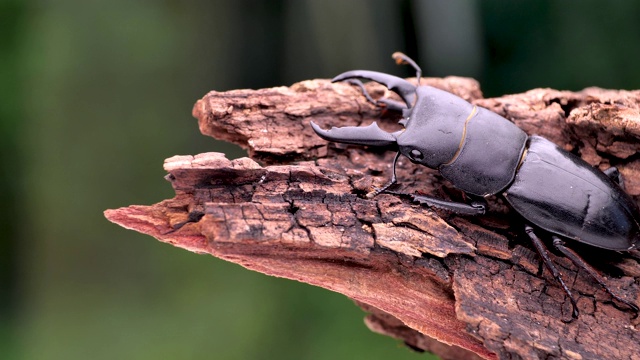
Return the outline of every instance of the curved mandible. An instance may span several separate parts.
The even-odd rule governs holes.
[[[374,71],[362,70],[353,70],[341,74],[333,78],[332,82],[341,81],[356,78],[361,78],[374,81],[386,86],[390,90],[398,94],[405,102],[408,108],[410,108],[414,105],[416,98],[416,86],[405,80],[396,76]]]
[[[351,144],[385,147],[393,147],[397,146],[397,140],[394,134],[385,131],[379,128],[376,122],[374,122],[368,126],[361,126],[333,127],[329,130],[324,130],[312,121],[310,123],[314,131],[322,138],[329,141]]]

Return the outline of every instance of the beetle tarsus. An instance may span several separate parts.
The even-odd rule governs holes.
[[[392,180],[380,188],[375,187],[373,191],[367,193],[365,197],[368,199],[371,199],[380,194],[384,192],[387,193],[391,193],[386,190],[397,183],[397,181]]]
[[[584,270],[599,283],[604,290],[611,296],[618,301],[624,304],[637,313],[639,312],[638,306],[626,300],[610,289],[606,283],[606,279],[594,268],[591,266],[573,250],[565,246],[565,242],[556,236],[552,236],[554,247],[566,257],[576,266]]]
[[[378,195],[383,192],[388,191],[386,190],[397,183],[396,169],[396,165],[398,160],[401,153],[397,152],[394,158],[392,166],[392,177],[390,181],[382,187],[380,188],[376,188],[371,192],[366,195],[367,198],[370,199]]]
[[[528,225],[525,225],[525,231],[531,240],[538,253],[542,258],[544,263],[547,268],[551,273],[555,279],[559,282],[561,286],[567,295],[571,303],[573,308],[572,315],[572,319],[567,321],[563,320],[563,322],[570,322],[579,317],[579,312],[576,301],[572,294],[570,290],[564,281],[559,271],[553,262],[550,257],[547,249],[543,242],[537,237],[532,227]]]

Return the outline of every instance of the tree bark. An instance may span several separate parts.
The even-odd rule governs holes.
[[[401,339],[413,348],[434,352],[444,359],[511,358],[640,359],[640,320],[622,305],[615,303],[594,281],[563,258],[551,254],[577,298],[581,316],[569,324],[571,305],[557,283],[543,266],[523,230],[524,221],[499,198],[489,198],[489,215],[481,217],[462,217],[412,204],[408,201],[385,193],[370,200],[363,195],[389,180],[394,153],[325,142],[310,129],[310,120],[322,126],[355,126],[377,121],[384,130],[398,131],[398,115],[368,104],[358,89],[346,84],[332,84],[325,80],[311,80],[284,87],[256,90],[212,91],[195,104],[193,111],[203,134],[235,143],[248,150],[249,158],[229,160],[219,153],[171,157],[163,164],[177,196],[150,206],[135,206],[105,211],[108,220],[193,252],[207,253],[259,272],[309,283],[349,296],[370,313],[365,323],[374,331]],[[626,191],[640,200],[640,91],[619,91],[591,88],[578,92],[537,89],[518,94],[483,100],[478,83],[470,79],[451,77],[443,79],[423,79],[423,83],[447,90],[510,119],[528,133],[541,135],[603,169],[615,164],[625,178]],[[607,283],[629,301],[640,303],[640,251],[609,253],[582,246],[574,248],[608,276]],[[399,191],[428,193],[442,198],[461,199],[465,196],[443,180],[437,172],[401,159],[398,165]],[[366,84],[373,96],[395,96],[377,84]]]

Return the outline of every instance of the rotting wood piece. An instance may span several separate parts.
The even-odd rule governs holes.
[[[310,120],[325,126],[357,125],[377,120],[383,129],[395,130],[397,117],[367,103],[358,90],[344,84],[331,84],[325,80],[312,80],[280,88],[209,93],[195,105],[194,112],[203,133],[247,147],[251,156],[270,166],[262,166],[248,158],[229,161],[223,155],[213,153],[167,159],[165,166],[177,196],[152,206],[133,206],[105,212],[109,220],[189,250],[216,256],[264,273],[294,279],[336,291],[379,311],[366,321],[372,329],[403,339],[406,343],[448,356],[445,351],[417,338],[416,332],[469,351],[483,358],[636,358],[640,351],[639,319],[632,319],[632,314],[615,308],[607,294],[565,259],[553,256],[578,298],[581,317],[569,325],[564,323],[571,309],[563,293],[546,270],[542,270],[522,231],[522,221],[498,199],[490,199],[490,214],[481,218],[461,218],[419,207],[387,194],[368,200],[362,195],[387,181],[393,154],[376,152],[361,148],[325,143],[309,127]],[[577,93],[543,89],[491,99],[482,99],[478,84],[469,78],[424,79],[517,122],[525,131],[544,135],[565,148],[580,153],[589,163],[603,168],[615,164],[625,177],[627,190],[637,201],[640,194],[640,159],[637,154],[640,142],[640,92],[589,89]],[[592,263],[617,276],[607,281],[627,298],[640,304],[640,253],[610,254],[588,248],[581,250],[585,257],[599,257]],[[435,172],[401,159],[397,170],[402,192],[420,191],[455,200],[463,195],[443,182]],[[173,227],[187,220],[189,212],[205,213],[201,220],[173,231]],[[367,84],[373,96],[390,96],[384,87]]]

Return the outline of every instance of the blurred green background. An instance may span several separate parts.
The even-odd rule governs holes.
[[[371,333],[362,323],[363,312],[344,296],[291,281],[266,277],[211,257],[189,253],[111,224],[103,218],[102,210],[134,204],[150,204],[173,196],[170,184],[163,179],[162,160],[173,155],[220,151],[232,158],[244,155],[239,148],[200,135],[191,113],[192,104],[208,91],[288,85],[304,79],[332,77],[342,71],[359,68],[411,76],[411,70],[394,66],[389,55],[400,49],[415,58],[428,76],[460,75],[478,78],[487,97],[542,87],[576,90],[589,86],[632,89],[640,86],[640,2],[562,1],[338,1],[286,0],[264,1],[88,1],[0,0],[0,187],[0,359],[426,359],[430,356],[411,352],[397,341]]]

